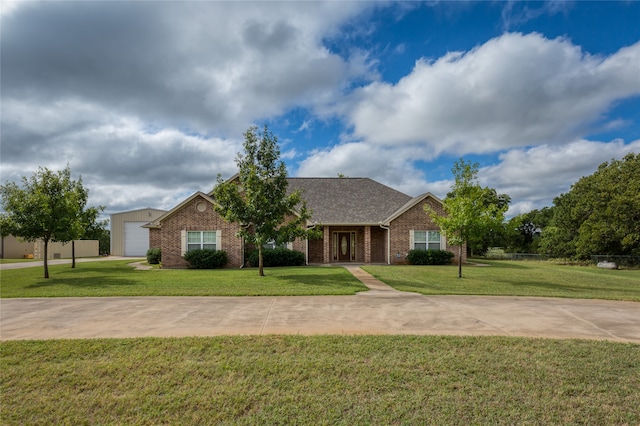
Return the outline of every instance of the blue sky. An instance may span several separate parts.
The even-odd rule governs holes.
[[[2,93],[1,144],[2,181],[16,180],[42,166],[61,169],[68,163],[90,190],[90,203],[106,205],[109,212],[151,207],[168,209],[196,190],[210,190],[218,173],[228,177],[235,172],[234,159],[247,126],[268,124],[280,142],[282,155],[292,176],[367,176],[414,196],[429,191],[443,198],[452,182],[451,167],[458,158],[480,163],[479,181],[513,197],[510,216],[545,206],[582,176],[592,174],[601,163],[640,149],[640,2],[508,2],[299,2],[7,1],[2,3]]]

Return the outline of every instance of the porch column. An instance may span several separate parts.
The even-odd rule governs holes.
[[[331,237],[330,233],[329,226],[325,226],[323,229],[323,260],[325,264],[331,263],[330,251],[331,243]]]
[[[364,231],[364,262],[367,263],[371,263],[371,227],[369,226],[365,226]]]

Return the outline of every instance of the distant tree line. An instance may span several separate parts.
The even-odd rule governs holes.
[[[555,258],[589,259],[593,255],[617,255],[640,256],[640,154],[630,153],[620,160],[614,160],[601,164],[594,174],[579,179],[568,192],[560,195],[553,200],[553,206],[538,209],[517,216],[504,223],[502,227],[486,234],[486,245],[476,241],[471,248],[479,253],[485,251],[487,247],[504,247],[510,252],[543,254]]]

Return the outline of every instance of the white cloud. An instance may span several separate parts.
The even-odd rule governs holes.
[[[370,79],[371,61],[363,51],[356,51],[353,58],[344,59],[325,48],[323,38],[337,33],[341,24],[372,5],[361,3],[314,2],[296,3],[256,2],[250,5],[228,2],[26,2],[30,7],[3,2],[2,37],[2,180],[18,180],[41,165],[59,170],[69,163],[73,173],[82,175],[96,203],[108,205],[110,211],[141,207],[167,207],[176,197],[213,186],[217,172],[227,177],[236,172],[235,155],[241,148],[241,135],[253,121],[277,117],[292,107],[303,108],[318,103],[333,102],[348,79]],[[292,158],[299,154],[292,145],[282,156]]]
[[[304,122],[296,129],[309,139],[343,119],[341,145],[313,150],[305,159],[303,147],[283,138],[283,160],[301,160],[296,176],[368,176],[414,196],[427,190],[444,198],[451,181],[427,182],[419,161],[431,161],[443,153],[503,153],[498,164],[481,170],[481,179],[518,199],[512,211],[546,203],[582,175],[591,173],[601,162],[639,148],[638,141],[629,144],[582,141],[592,128],[613,130],[633,124],[606,114],[616,101],[640,94],[640,42],[607,57],[593,57],[567,39],[549,40],[538,34],[505,34],[466,52],[452,52],[438,59],[418,59],[412,72],[395,84],[385,83],[377,72],[378,59],[347,37],[365,38],[376,30],[376,22],[361,18],[379,5],[374,2],[252,2],[250,7],[241,2],[2,2],[2,180],[16,180],[41,165],[60,170],[68,161],[74,174],[82,174],[96,204],[106,204],[111,211],[151,206],[167,209],[194,190],[208,190],[218,172],[227,177],[235,172],[235,153],[241,150],[240,134],[256,120],[286,121],[285,112],[300,109]],[[538,11],[528,15],[511,4],[510,19],[533,19]],[[388,8],[399,16],[420,5],[404,3]],[[339,55],[327,48],[333,37],[343,49]],[[557,5],[549,2],[540,10],[553,14]],[[395,52],[409,52],[401,42]]]
[[[42,104],[66,101],[71,94],[75,100],[94,103],[122,114],[175,127],[187,127],[203,133],[214,131],[219,135],[240,134],[256,118],[277,117],[291,108],[334,101],[346,80],[354,78],[371,79],[371,61],[363,51],[354,51],[353,58],[344,59],[324,47],[323,38],[335,31],[346,20],[372,5],[360,3],[314,2],[295,3],[255,2],[249,7],[241,3],[223,2],[152,3],[148,2],[43,2],[28,8],[18,8],[11,19],[3,20],[3,100],[33,97]]]
[[[518,26],[544,15],[554,15],[558,13],[566,12],[571,6],[572,1],[566,0],[547,0],[543,2],[523,2],[519,0],[507,0],[504,4],[502,11],[503,26],[506,31],[513,27]]]
[[[357,142],[351,142],[338,145],[325,150],[316,150],[301,162],[296,174],[297,176],[308,177],[316,176],[321,177],[335,177],[341,174],[351,177],[369,177],[403,192],[414,195],[426,192],[423,172],[414,167],[411,160],[410,152],[399,149],[394,151],[379,147]]]
[[[9,16],[19,8],[29,3],[25,0],[2,0],[0,3],[0,16]]]
[[[561,146],[542,145],[526,149],[514,149],[500,155],[500,164],[483,168],[479,172],[479,179],[482,184],[495,188],[498,192],[510,195],[517,203],[512,205],[509,213],[513,215],[536,208],[552,205],[553,198],[569,190],[571,185],[582,177],[593,174],[599,165],[614,158],[619,159],[631,152],[640,152],[640,139],[625,145],[622,141],[603,142],[580,140]]]
[[[494,188],[500,193],[507,193],[513,200],[508,213],[512,216],[538,208],[552,205],[553,198],[568,190],[580,178],[594,173],[599,165],[614,158],[620,159],[630,152],[640,152],[640,139],[627,144],[620,140],[609,142],[579,140],[562,146],[544,145],[528,148],[517,148],[502,153],[497,164],[481,168],[478,173],[478,180],[481,185]],[[316,150],[302,162],[297,174],[299,176],[321,176],[334,177],[341,173],[351,177],[369,177],[411,195],[417,195],[428,191],[441,198],[445,198],[453,183],[452,179],[433,181],[427,181],[424,173],[415,167],[410,151],[394,150],[368,144],[354,142],[342,144],[326,150]]]
[[[538,34],[523,35],[514,33],[495,38],[468,52],[452,52],[435,61],[419,60],[410,74],[394,85],[377,81],[356,91],[343,111],[353,129],[353,138],[381,146],[416,145],[421,158],[430,159],[442,153],[466,154],[494,152],[514,147],[544,144],[562,144],[580,137],[598,122],[615,101],[640,94],[640,42],[621,50],[607,58],[590,56],[566,39],[549,40]]]
[[[134,117],[120,116],[97,106],[80,102],[69,101],[52,108],[24,102],[14,101],[4,118],[3,134],[11,133],[14,126],[20,126],[23,135],[27,135],[26,140],[12,139],[2,144],[2,179],[17,181],[23,176],[28,175],[41,165],[57,171],[69,164],[74,175],[82,175],[85,185],[90,189],[91,200],[97,204],[107,205],[110,211],[125,209],[133,202],[138,207],[152,206],[161,208],[175,201],[175,194],[191,193],[197,190],[207,190],[213,187],[217,173],[228,176],[236,172],[235,155],[241,148],[241,141],[193,135],[171,127],[151,130],[141,121]],[[38,158],[38,162],[34,164],[34,157]],[[12,161],[5,161],[8,156]]]

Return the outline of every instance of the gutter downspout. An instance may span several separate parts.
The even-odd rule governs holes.
[[[379,223],[380,228],[381,228],[387,231],[387,264],[390,265],[390,226],[386,226],[381,223]]]

